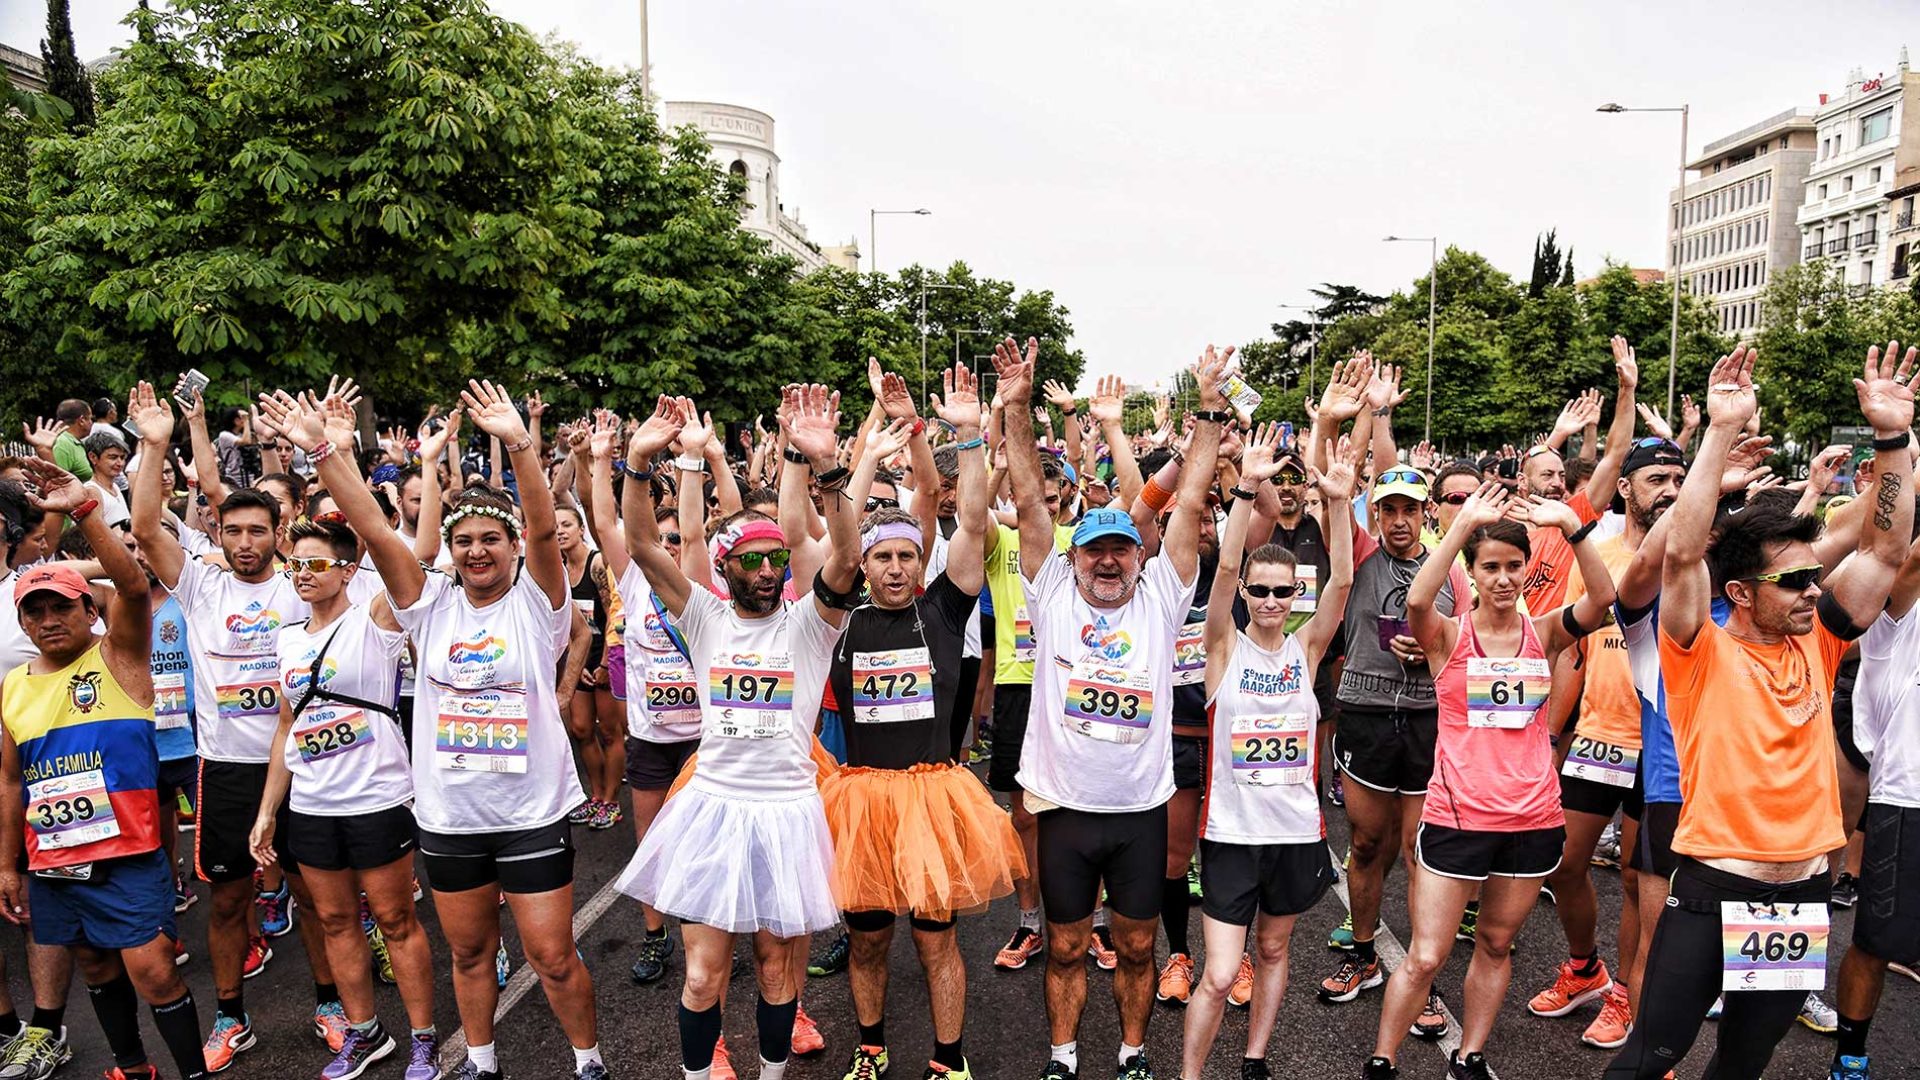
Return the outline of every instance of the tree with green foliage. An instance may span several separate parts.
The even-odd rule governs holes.
[[[1054,379],[1071,388],[1077,384],[1087,364],[1083,353],[1070,345],[1073,332],[1069,310],[1060,304],[1051,290],[1022,290],[1012,282],[977,276],[964,261],[956,261],[940,272],[916,265],[900,270],[891,289],[893,311],[910,329],[911,360],[899,369],[917,393],[920,339],[920,316],[923,284],[926,315],[927,388],[936,393],[944,370],[951,366],[957,336],[962,357],[988,351],[997,338],[1010,336],[1023,343],[1029,336],[1038,340],[1039,350],[1034,377],[1036,387]]]
[[[1760,354],[1762,398],[1769,429],[1781,428],[1801,446],[1824,444],[1834,427],[1858,424],[1857,398],[1851,380],[1858,378],[1866,349],[1895,339],[1906,344],[1920,340],[1920,306],[1909,291],[1895,288],[1856,289],[1846,283],[1840,265],[1825,259],[1782,269],[1771,276],[1762,299],[1763,328],[1756,341]]]
[[[78,58],[71,24],[69,0],[47,0],[47,37],[40,42],[40,52],[47,71],[48,93],[66,103],[72,109],[71,122],[80,128],[91,127],[95,121],[95,106],[93,90],[87,69]]]

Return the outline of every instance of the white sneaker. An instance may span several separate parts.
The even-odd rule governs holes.
[[[1837,1031],[1838,1012],[1816,993],[1809,992],[1796,1019],[1809,1029],[1824,1035],[1832,1035]]]

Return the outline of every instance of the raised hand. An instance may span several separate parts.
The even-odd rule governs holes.
[[[1336,440],[1328,440],[1325,444],[1325,459],[1328,464],[1324,471],[1308,467],[1310,481],[1317,485],[1325,499],[1352,499],[1358,490],[1360,467],[1368,451],[1366,443],[1355,443],[1349,434],[1343,434]]]
[[[1643,402],[1636,402],[1636,409],[1643,423],[1652,435],[1672,441],[1674,434],[1668,422]]]
[[[126,416],[133,423],[144,445],[164,447],[169,443],[174,429],[174,418],[170,405],[158,395],[150,383],[143,381],[136,384],[130,393]]]
[[[1757,359],[1757,350],[1742,346],[1716,361],[1711,371],[1706,405],[1709,423],[1718,427],[1739,429],[1756,415],[1758,407],[1757,396],[1752,378],[1753,365]]]
[[[1920,382],[1920,370],[1915,366],[1920,357],[1920,348],[1909,347],[1895,365],[1900,343],[1890,340],[1883,354],[1878,347],[1869,347],[1861,378],[1853,381],[1862,414],[1880,437],[1890,437],[1907,433],[1912,426],[1915,409],[1915,385]]]
[[[1048,403],[1056,407],[1064,414],[1071,414],[1075,409],[1075,399],[1071,391],[1061,383],[1056,380],[1049,379],[1043,385],[1043,393]]]
[[[525,400],[526,410],[530,418],[537,420],[542,417],[547,407],[539,390],[535,390]]]
[[[514,406],[513,399],[503,386],[484,380],[469,380],[469,387],[460,393],[461,402],[477,427],[490,436],[500,439],[504,447],[511,448],[530,443],[531,436],[525,423]]]
[[[911,418],[917,415],[915,403],[904,379],[897,374],[884,371],[877,358],[869,357],[867,363],[868,380],[875,402],[889,419]]]
[[[29,444],[40,450],[51,452],[63,427],[57,421],[46,418],[40,418],[32,425],[22,424],[26,440]]]
[[[1366,397],[1368,406],[1375,410],[1397,407],[1407,397],[1407,392],[1400,389],[1403,370],[1398,365],[1381,364],[1374,371],[1367,386]]]
[[[1430,441],[1422,440],[1413,447],[1409,454],[1409,464],[1416,469],[1425,472],[1431,472],[1437,455],[1435,449]]]
[[[687,457],[702,458],[713,438],[713,427],[710,414],[702,416],[692,400],[684,396],[676,399],[676,405],[682,421],[676,444],[677,453]]]
[[[331,376],[323,401],[340,398],[351,408],[357,408],[361,395],[360,388],[353,379],[336,376]],[[437,404],[431,406],[428,415],[430,419],[440,408]]]
[[[644,467],[676,440],[682,428],[682,419],[677,403],[667,395],[660,395],[653,413],[633,433],[628,446],[629,459],[638,459]]]
[[[838,455],[839,393],[819,384],[809,384],[799,389],[783,425],[790,445],[813,463],[816,473],[832,469]]]
[[[1681,394],[1682,430],[1689,430],[1697,428],[1701,421],[1701,415],[1700,408],[1690,394]]]
[[[1037,362],[1038,350],[1037,339],[1030,337],[1027,341],[1024,354],[1010,335],[994,348],[993,361],[999,377],[996,396],[1009,407],[1026,408],[1031,399],[1033,373]]]
[[[966,429],[978,431],[983,422],[978,381],[966,364],[960,363],[943,373],[944,395],[935,395],[929,403],[937,417],[951,425],[957,430]]]
[[[1540,528],[1556,528],[1567,534],[1577,531],[1581,526],[1578,513],[1565,502],[1537,496],[1528,496],[1525,501],[1513,504],[1509,509],[1509,516]]]
[[[622,426],[620,418],[615,414],[602,409],[596,414],[588,434],[588,446],[591,456],[596,460],[610,458],[619,441]]]
[[[1600,415],[1600,406],[1597,391],[1584,391],[1577,397],[1568,401],[1562,410],[1553,427],[1553,435],[1564,438],[1578,433],[1591,423],[1597,423]]]
[[[1637,388],[1638,372],[1637,358],[1634,349],[1623,336],[1614,335],[1610,341],[1619,387],[1623,390],[1631,390]]]
[[[1836,444],[1827,447],[1814,456],[1810,462],[1808,484],[1815,492],[1823,492],[1830,486],[1851,454],[1852,447],[1848,445]]]
[[[1735,443],[1729,452],[1722,474],[1721,491],[1727,493],[1744,488],[1752,482],[1773,472],[1771,467],[1761,464],[1771,453],[1772,438],[1767,436],[1746,436],[1742,435]]]
[[[326,417],[309,400],[304,401],[284,390],[262,391],[259,396],[258,413],[273,422],[298,449],[309,453],[315,451],[328,437]]]
[[[37,457],[21,459],[32,483],[25,493],[29,504],[39,511],[67,514],[85,503],[90,497],[85,484],[75,476],[51,462]]]
[[[1484,481],[1462,506],[1449,529],[1450,536],[1454,530],[1465,529],[1464,536],[1476,528],[1499,520],[1508,515],[1513,505],[1512,493],[1504,484],[1497,480]]]
[[[1124,401],[1124,383],[1117,375],[1103,375],[1096,381],[1094,393],[1090,396],[1088,409],[1090,417],[1099,424],[1118,423],[1123,419]]]
[[[1242,447],[1242,437],[1237,421],[1230,421],[1223,425],[1217,452],[1217,463],[1233,462],[1239,455]]]
[[[419,450],[424,468],[432,469],[440,459],[446,448],[456,438],[462,415],[461,410],[457,408],[448,415],[444,424],[437,430],[428,429],[421,435]]]
[[[1325,415],[1334,423],[1338,424],[1356,417],[1365,406],[1367,387],[1371,380],[1373,365],[1371,354],[1362,350],[1346,361],[1336,363],[1328,384],[1319,404],[1318,413]]]
[[[323,415],[325,437],[334,447],[336,451],[352,452],[356,444],[356,434],[358,427],[358,415],[351,398],[345,395],[334,395],[317,402],[306,400],[304,404],[319,411]]]
[[[866,438],[865,453],[877,455],[876,460],[884,463],[905,448],[912,435],[913,419],[903,417],[883,426],[876,423]]]
[[[1250,489],[1278,474],[1279,468],[1276,456],[1280,448],[1280,426],[1276,423],[1260,424],[1243,443],[1239,459],[1239,469],[1243,483]]]
[[[1211,343],[1191,369],[1196,384],[1198,405],[1202,411],[1219,411],[1228,404],[1221,388],[1235,351],[1234,345],[1218,351]]]

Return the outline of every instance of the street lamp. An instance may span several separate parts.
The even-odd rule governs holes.
[[[1631,112],[1676,113],[1680,115],[1680,140],[1679,182],[1675,203],[1672,299],[1670,330],[1669,374],[1666,415],[1670,422],[1675,413],[1675,383],[1676,377],[1685,216],[1688,124],[1690,106],[1686,104],[1678,107],[1626,107],[1614,102],[1597,107],[1598,112],[1615,114]]]
[[[960,348],[962,335],[993,335],[996,331],[988,329],[976,329],[956,328],[954,332],[954,367],[960,363]]]
[[[1429,341],[1425,398],[1425,419],[1423,427],[1423,441],[1430,441],[1436,310],[1437,260],[1437,237],[1404,237],[1389,234],[1382,242],[1430,242],[1429,307]]]
[[[927,342],[929,334],[927,315],[926,297],[929,289],[963,289],[961,285],[954,284],[928,283],[924,273],[921,275],[919,313],[919,328],[922,346],[921,350],[920,379],[920,396],[923,401],[927,398]]]
[[[1317,357],[1317,340],[1321,326],[1317,308],[1311,305],[1301,304],[1281,304],[1276,306],[1281,309],[1307,311],[1312,317],[1312,330],[1309,340],[1310,353],[1309,357],[1310,365],[1308,392],[1309,397],[1318,390],[1316,369]]]
[[[869,259],[872,272],[878,272],[876,218],[880,215],[907,215],[926,216],[932,214],[931,210],[923,208],[901,210],[879,209],[870,209],[870,236]]]

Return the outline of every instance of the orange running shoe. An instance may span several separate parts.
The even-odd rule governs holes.
[[[1250,955],[1243,953],[1240,958],[1239,968],[1228,992],[1228,1000],[1234,1007],[1247,1008],[1253,995],[1254,965]]]
[[[1614,986],[1604,963],[1598,963],[1595,973],[1585,977],[1576,972],[1576,961],[1569,959],[1561,964],[1553,986],[1535,995],[1528,1003],[1528,1010],[1541,1017],[1562,1017],[1584,1004],[1602,998]]]
[[[1584,1032],[1581,1039],[1584,1044],[1603,1049],[1616,1049],[1625,1044],[1631,1024],[1630,1002],[1626,991],[1616,984],[1607,993],[1603,999],[1600,1013]]]
[[[1024,968],[1029,961],[1041,953],[1044,943],[1040,932],[1021,925],[1016,930],[1010,940],[996,955],[993,965],[999,970],[1012,971]]]
[[[730,1061],[723,1035],[716,1043],[709,1074],[710,1080],[737,1080],[737,1075]]]
[[[1113,971],[1117,966],[1117,954],[1111,943],[1111,931],[1105,926],[1094,926],[1088,938],[1088,953],[1100,970]]]
[[[1194,978],[1194,963],[1187,954],[1177,953],[1169,957],[1158,978],[1156,997],[1159,1001],[1182,1005],[1187,1004],[1191,996]]]
[[[824,1051],[826,1043],[816,1024],[803,1008],[797,1007],[791,1040],[791,1053],[797,1056],[805,1056]]]
[[[254,1046],[256,1040],[249,1023],[223,1015],[217,1015],[211,1032],[203,1050],[207,1071],[211,1073],[223,1071],[229,1067],[238,1053]]]

